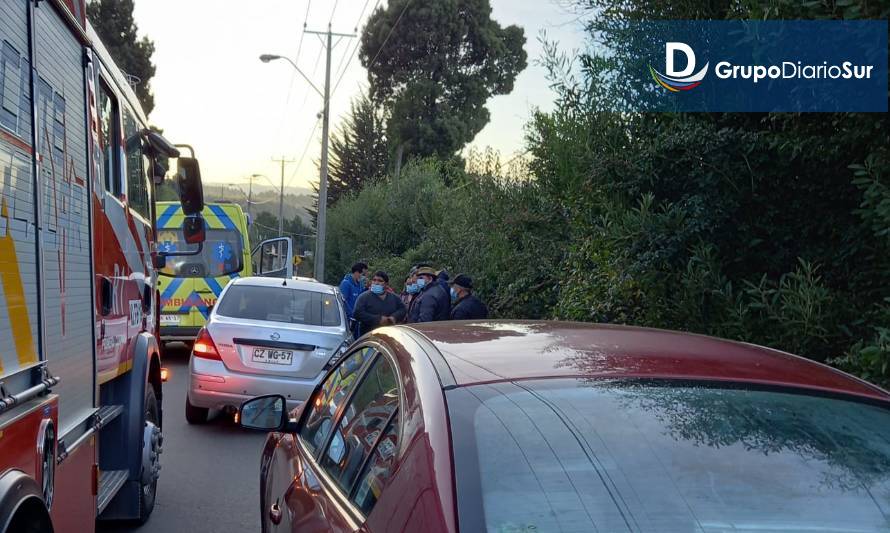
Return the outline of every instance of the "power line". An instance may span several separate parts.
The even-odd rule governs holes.
[[[314,138],[315,133],[321,120],[322,119],[318,118],[315,123],[303,151],[293,172],[286,185],[286,186],[290,186],[290,184],[296,176],[303,161]]]
[[[369,3],[370,3],[370,0],[366,0],[366,1],[358,18],[358,22],[357,21],[355,28],[354,26],[354,31],[358,32],[358,24],[361,20]],[[378,0],[376,5],[375,6],[375,10],[380,1],[381,0]]]
[[[347,70],[349,65],[354,57],[356,52],[360,45],[360,40],[353,49],[352,53],[347,61],[344,65],[343,69],[340,73],[336,82],[332,90],[332,93],[336,93],[336,91],[340,84]]]
[[[293,71],[289,85],[285,103],[277,131],[276,137],[277,139],[281,137],[287,113],[286,113],[291,97],[293,88],[297,73]],[[300,38],[295,58],[295,64],[299,64],[299,60],[301,53],[303,41],[305,36],[305,32],[301,32]],[[308,22],[308,16],[311,5],[311,0],[308,0],[304,20],[303,29],[306,29]]]
[[[349,63],[344,63],[344,60],[349,53],[349,45],[347,44],[344,48],[336,69],[336,70],[340,70],[341,66],[345,70]],[[351,62],[352,57],[350,57]],[[359,40],[356,41],[359,42]]]
[[[386,44],[401,20],[407,9],[410,5],[412,0],[407,0],[399,16],[387,35],[374,57],[369,63],[367,68],[369,71],[376,61]]]
[[[286,186],[290,186],[293,180],[296,176],[307,153],[309,147],[314,139],[314,135],[317,130],[320,120],[321,119],[317,119],[310,134],[306,144],[292,175],[289,179]],[[344,64],[337,81],[331,93],[335,92],[341,81],[360,44],[358,40],[352,50],[349,60]],[[354,27],[356,33],[371,0],[366,0]],[[313,75],[317,71],[317,67],[321,57],[320,52],[313,70]],[[372,14],[380,4],[382,0],[377,0],[371,11]],[[305,106],[309,94],[308,90],[302,106]],[[344,58],[346,54],[344,51]]]
[[[333,88],[332,93],[335,93],[341,82],[346,72],[358,49],[361,45],[361,39],[358,39],[355,44],[348,60],[343,65],[343,67]],[[363,8],[355,27],[355,31],[358,32],[358,28],[361,22],[362,17],[370,1],[371,0],[366,0]],[[377,0],[374,7],[371,12],[372,13],[376,10],[382,0]]]
[[[325,50],[323,46],[319,51],[315,64],[312,71],[312,76],[314,76],[317,71],[320,60],[322,56],[322,52]],[[303,102],[300,107],[300,110],[304,109],[308,100],[309,95],[311,94],[310,87],[307,87]],[[313,135],[316,127],[317,128],[318,123],[316,121],[316,125],[313,129]],[[290,178],[293,179],[293,176]]]
[[[331,38],[336,35],[338,44],[343,38],[355,38],[355,34],[332,33],[330,23],[327,32],[305,30],[306,32],[315,34],[321,37],[326,35],[326,58],[324,92],[323,91],[324,105],[322,115],[322,132],[321,157],[318,204],[317,211],[317,227],[315,265],[314,270],[317,274],[318,281],[324,282],[324,272],[326,221],[327,185],[329,168],[328,156],[329,150],[330,99],[331,91],[331,59],[334,45]]]
[[[279,226],[278,230],[280,235],[283,229],[283,220],[282,220],[284,192],[284,181],[285,165],[294,161],[287,159],[282,156],[280,159],[272,159],[273,161],[281,164],[281,181],[279,199]]]
[[[335,0],[334,4],[329,20],[329,25],[330,25],[332,21],[338,5],[339,1],[340,0]]]
[[[313,234],[303,234],[284,231],[283,233],[294,236],[314,238],[316,236]],[[272,228],[255,221],[251,224],[270,231],[277,231],[277,228]]]

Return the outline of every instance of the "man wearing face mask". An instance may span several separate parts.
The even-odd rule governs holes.
[[[404,319],[406,312],[405,306],[399,297],[387,289],[389,280],[387,273],[382,271],[378,271],[372,276],[370,290],[366,291],[359,296],[355,303],[354,316],[360,325],[360,334],[366,333],[378,327],[399,323]]]
[[[488,310],[484,303],[477,297],[473,293],[473,283],[472,278],[463,274],[458,274],[450,284],[450,293],[452,305],[450,316],[450,320],[480,320],[488,317]]]
[[[410,310],[411,304],[419,290],[416,283],[416,279],[414,269],[412,269],[405,281],[404,288],[400,296],[400,298],[407,309]]]
[[[447,293],[440,284],[436,282],[437,278],[436,272],[432,267],[424,266],[416,270],[417,285],[420,291],[412,303],[408,323],[419,323],[445,320],[449,320],[450,301]]]

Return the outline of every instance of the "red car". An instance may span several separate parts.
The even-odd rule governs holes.
[[[263,531],[487,532],[719,532],[890,531],[890,393],[831,368],[774,350],[702,336],[650,329],[558,322],[489,322],[386,327],[360,339],[330,372],[306,404],[289,414],[281,396],[259,397],[244,403],[239,414],[243,427],[270,430],[261,458],[261,518]]]

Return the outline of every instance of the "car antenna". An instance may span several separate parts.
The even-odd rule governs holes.
[[[283,279],[282,286],[286,286],[285,287],[287,286],[286,279],[287,278]]]

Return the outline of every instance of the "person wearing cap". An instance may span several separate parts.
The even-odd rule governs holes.
[[[477,297],[473,293],[473,283],[472,278],[463,274],[459,274],[450,283],[450,293],[452,305],[450,316],[450,320],[479,320],[488,318],[488,310],[484,303]]]
[[[400,298],[391,291],[387,290],[389,279],[388,273],[382,271],[377,271],[372,276],[369,290],[362,293],[358,298],[355,305],[355,319],[359,322],[361,335],[378,327],[396,324],[402,322],[406,314],[406,309]]]
[[[416,269],[417,286],[421,289],[412,303],[408,319],[408,323],[418,323],[448,320],[450,311],[450,300],[448,294],[437,281],[437,275],[436,270],[427,266]]]

